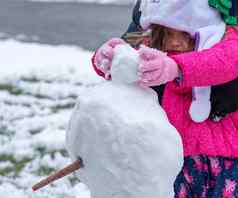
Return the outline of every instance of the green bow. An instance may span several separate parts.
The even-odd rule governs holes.
[[[230,15],[230,10],[232,7],[232,0],[209,0],[209,5],[217,9],[222,15],[226,24],[231,25],[236,25],[238,24],[238,20],[237,17],[233,16]]]

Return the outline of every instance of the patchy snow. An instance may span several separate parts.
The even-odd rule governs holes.
[[[74,46],[53,46],[31,43],[27,44],[12,40],[0,41],[0,145],[0,197],[23,198],[90,198],[90,190],[78,180],[80,178],[88,184],[93,192],[97,192],[96,188],[104,189],[97,196],[93,194],[92,198],[98,198],[105,193],[110,193],[119,190],[117,198],[121,198],[121,192],[125,192],[128,198],[139,197],[145,194],[150,196],[156,185],[164,185],[163,191],[168,194],[169,184],[171,190],[171,181],[178,169],[181,161],[181,151],[178,136],[174,136],[175,132],[174,128],[169,125],[165,115],[159,106],[155,95],[150,91],[143,91],[133,87],[122,88],[120,84],[114,85],[107,83],[96,75],[90,62],[93,53]],[[92,132],[87,134],[89,142],[96,141],[95,145],[80,145],[89,150],[75,150],[75,145],[68,146],[72,158],[78,154],[82,155],[86,165],[85,172],[80,172],[80,177],[74,174],[60,180],[37,192],[32,192],[31,186],[50,173],[63,167],[71,162],[69,155],[65,148],[65,137],[70,117],[74,118],[74,114],[78,118],[83,117],[85,121],[82,126],[85,133],[91,128]],[[99,160],[95,162],[96,154],[104,159],[108,160],[108,164]],[[79,128],[77,119],[72,119],[75,129]],[[83,104],[79,104],[74,108],[78,95]],[[157,165],[162,169],[163,175],[155,171]],[[143,187],[143,193],[138,197],[139,187]],[[103,166],[108,169],[99,174],[96,170],[102,170]],[[98,145],[102,146],[101,150],[93,149]],[[113,187],[119,183],[122,189]],[[162,193],[161,186],[155,192]],[[105,133],[103,136],[98,136],[97,132]],[[168,184],[162,182],[170,177]],[[98,138],[92,138],[92,134],[96,134]],[[119,180],[114,179],[119,172]],[[147,111],[142,107],[145,103]],[[143,169],[139,169],[135,165],[139,165]],[[145,160],[141,158],[146,153]],[[116,170],[110,167],[116,165]],[[84,179],[87,174],[89,180]],[[146,180],[150,182],[146,187]],[[169,171],[164,170],[171,166]],[[115,102],[121,105],[113,105]],[[79,139],[75,138],[75,144]],[[122,134],[124,139],[119,138]],[[150,164],[151,160],[156,163]],[[111,142],[110,138],[116,140]],[[168,147],[167,152],[163,151]],[[75,110],[72,117],[73,108]],[[94,125],[98,122],[99,126]],[[105,149],[104,155],[102,149]]]
[[[52,171],[60,169],[71,161],[65,149],[65,131],[77,96],[86,89],[102,82],[103,80],[97,77],[90,65],[90,60],[92,53],[74,46],[54,46],[35,44],[23,43],[13,40],[0,41],[0,139],[0,197],[21,198],[89,198],[90,194],[86,186],[79,182],[78,178],[73,175],[63,179],[38,192],[32,193],[31,186],[47,175]]]
[[[23,44],[19,42],[12,40],[0,41],[0,49],[1,57],[0,64],[5,67],[1,67],[0,78],[2,80],[9,80],[9,79],[13,82],[17,82],[21,77],[27,79],[35,81],[39,78],[41,82],[50,83],[50,81],[55,81],[61,85],[65,82],[70,83],[74,85],[83,84],[88,85],[98,83],[100,80],[92,70],[93,70],[90,66],[90,60],[92,53],[83,50],[77,47],[59,46],[53,47],[48,45],[30,44]]]

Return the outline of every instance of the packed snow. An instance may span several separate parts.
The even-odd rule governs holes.
[[[181,142],[174,128],[169,124],[163,111],[158,104],[155,93],[150,90],[142,90],[134,85],[128,86],[116,83],[106,82],[97,76],[93,70],[90,61],[92,53],[75,46],[53,46],[37,44],[27,44],[12,40],[0,41],[0,138],[0,197],[19,198],[90,198],[89,187],[92,193],[92,198],[102,198],[105,194],[116,193],[114,197],[121,198],[124,192],[127,198],[140,198],[139,193],[154,196],[151,192],[170,194],[172,190],[171,183],[181,165],[182,157]],[[31,186],[50,173],[63,167],[72,162],[79,154],[85,162],[85,168],[74,174],[54,183],[37,192],[32,193]],[[67,127],[74,133],[68,133],[67,145],[71,158],[66,150],[65,139]],[[75,135],[74,144],[69,144]],[[80,124],[80,130],[75,133]],[[84,185],[80,180],[88,185]]]
[[[112,64],[111,73],[112,78],[114,82],[118,82],[128,84],[134,83],[138,81],[138,71],[139,55],[137,51],[138,50],[133,49],[129,44],[122,44],[124,45],[119,45],[115,47],[114,52],[114,56]]]
[[[79,101],[71,118],[69,130],[67,134],[67,147],[74,159],[82,158],[85,166],[79,173],[80,179],[88,185],[91,191],[92,198],[103,198],[107,197],[122,198],[144,198],[146,197],[155,198],[159,197],[168,198],[173,198],[173,183],[178,173],[182,166],[183,159],[182,144],[179,136],[177,132],[169,123],[164,112],[158,104],[157,95],[152,90],[139,88],[137,85],[127,85],[115,83],[105,83],[104,85],[100,85],[89,89],[79,97]]]

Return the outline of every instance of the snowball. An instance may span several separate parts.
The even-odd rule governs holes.
[[[114,52],[114,56],[113,58],[111,71],[112,81],[116,82],[125,83],[131,83],[136,82],[138,81],[137,68],[138,70],[139,55],[137,51],[128,44],[122,44],[124,45],[119,45],[115,47]]]
[[[88,89],[87,92],[79,96],[78,102],[72,115],[70,122],[66,140],[67,148],[73,160],[82,157],[85,167],[78,171],[80,180],[87,185],[91,191],[91,198],[143,198],[147,197],[152,198],[173,198],[173,183],[178,173],[181,169],[183,161],[183,155],[181,139],[176,130],[170,125],[164,112],[158,103],[156,93],[149,89],[144,89],[131,85],[116,84],[109,82]]]

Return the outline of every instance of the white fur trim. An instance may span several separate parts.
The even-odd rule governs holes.
[[[140,23],[143,29],[148,29],[151,24],[158,24],[173,28],[190,33],[192,36],[199,28],[207,27],[213,25],[218,25],[222,20],[219,14],[215,9],[211,8],[208,4],[208,0],[142,0],[141,4],[141,8],[142,14],[140,19]]]
[[[189,110],[190,115],[193,121],[198,122],[202,122],[206,120],[209,117],[211,109],[210,94],[211,96],[211,87],[209,86],[207,87],[194,87],[193,90],[194,98],[197,100],[192,101],[192,103]],[[199,51],[210,48],[221,40],[225,32],[226,27],[224,23],[223,22],[218,25],[210,26],[202,28],[198,30],[200,36],[200,40],[198,48],[198,52]]]

